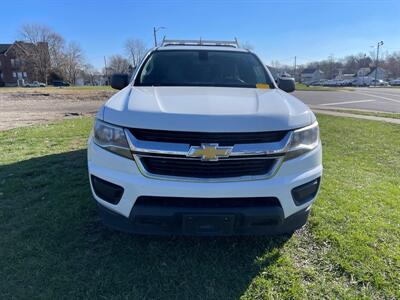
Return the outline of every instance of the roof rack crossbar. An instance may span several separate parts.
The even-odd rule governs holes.
[[[232,41],[222,40],[204,40],[200,38],[199,40],[176,40],[164,39],[162,43],[162,46],[223,46],[230,47],[239,48],[239,44],[236,38]]]

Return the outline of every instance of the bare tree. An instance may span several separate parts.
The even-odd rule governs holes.
[[[277,60],[273,60],[270,62],[270,66],[277,69],[281,68],[281,65],[279,61]]]
[[[146,53],[147,49],[145,44],[142,40],[138,39],[128,39],[125,43],[125,50],[131,62],[133,67],[136,67],[140,62]]]
[[[74,42],[70,42],[66,48],[63,56],[62,71],[63,75],[70,83],[75,84],[78,74],[83,67],[84,59],[82,50],[78,44]]]
[[[109,63],[108,64],[107,73],[111,74],[116,73],[129,73],[131,69],[131,67],[128,60],[122,56],[120,55],[113,55],[108,59]]]
[[[84,64],[83,67],[82,72],[85,82],[89,82],[90,85],[96,85],[96,76],[100,76],[100,72],[95,69],[93,65],[89,64]]]
[[[62,68],[64,54],[65,46],[65,42],[64,38],[56,33],[53,33],[52,38],[52,42],[47,46],[49,46],[49,50],[51,67],[53,70],[58,71]]]
[[[391,54],[387,55],[385,60],[383,63],[383,68],[387,69],[392,78],[396,78],[400,77],[400,51],[396,51],[398,52],[394,52]]]
[[[37,24],[26,24],[21,27],[20,34],[21,42],[16,43],[16,49],[19,55],[28,65],[32,66],[38,80],[45,81],[47,84],[47,79],[52,63],[56,66],[60,63],[61,59],[62,48],[64,47],[64,39],[58,34],[50,29],[49,27]]]

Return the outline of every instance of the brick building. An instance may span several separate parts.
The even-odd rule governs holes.
[[[47,74],[46,75],[47,69],[42,68],[44,63],[50,68],[49,60],[48,47],[46,43],[40,43],[38,45],[17,41],[12,44],[0,44],[0,86],[15,86],[23,84],[25,82],[30,82],[36,80],[45,82]]]

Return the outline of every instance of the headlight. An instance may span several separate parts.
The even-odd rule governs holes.
[[[286,158],[288,159],[296,157],[305,153],[312,150],[318,146],[319,142],[319,130],[318,123],[317,121],[311,125],[300,129],[294,130],[290,144],[287,156]]]
[[[133,158],[125,135],[123,128],[113,125],[106,123],[96,119],[93,132],[94,142],[99,146],[109,151],[114,153],[131,159]]]

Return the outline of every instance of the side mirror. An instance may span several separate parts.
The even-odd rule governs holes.
[[[111,86],[112,88],[120,90],[127,86],[129,83],[129,79],[128,74],[113,74],[111,78]]]
[[[293,92],[295,89],[295,82],[294,78],[279,78],[278,83],[278,87],[284,91],[288,93]]]

